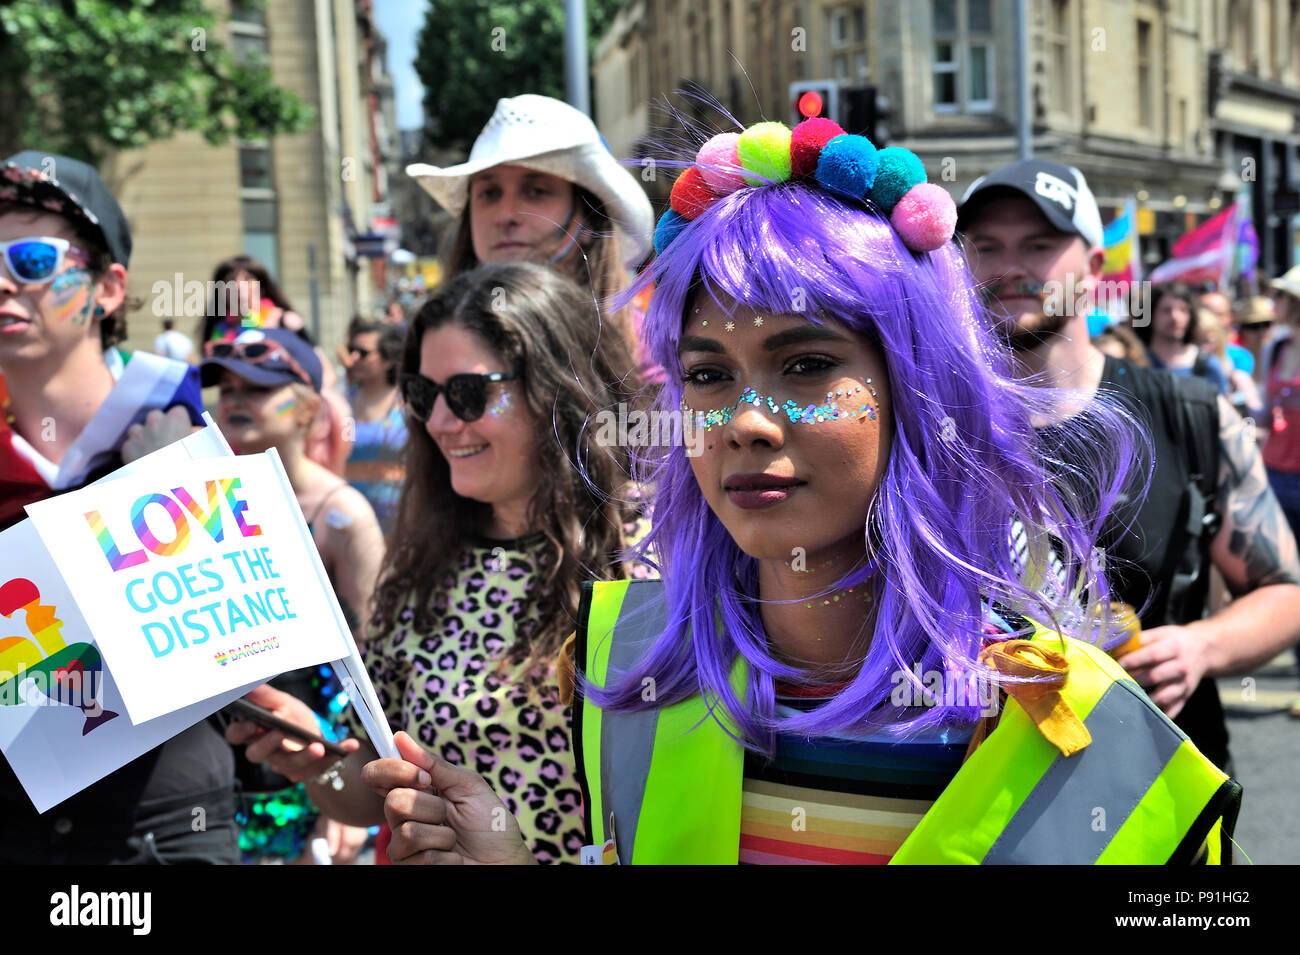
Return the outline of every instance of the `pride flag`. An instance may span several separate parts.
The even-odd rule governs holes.
[[[1135,200],[1129,198],[1124,205],[1123,212],[1104,229],[1103,242],[1105,253],[1102,281],[1122,283],[1122,288],[1129,283],[1142,281]]]
[[[1150,280],[1157,283],[1175,280],[1192,283],[1213,281],[1222,286],[1229,280],[1243,222],[1250,222],[1242,204],[1234,202],[1222,211],[1182,236],[1172,247],[1172,257],[1151,272]]]

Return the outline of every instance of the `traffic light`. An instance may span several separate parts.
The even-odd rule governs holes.
[[[842,124],[847,132],[864,135],[878,147],[886,146],[889,138],[889,131],[887,123],[891,115],[890,105],[887,99],[879,93],[874,85],[845,90],[845,120]]]
[[[821,80],[790,83],[789,96],[792,113],[792,126],[807,118],[823,117],[838,121],[839,113],[839,95],[838,84],[832,80]]]

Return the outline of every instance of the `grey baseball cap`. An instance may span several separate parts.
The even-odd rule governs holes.
[[[1041,159],[1027,159],[1009,164],[973,182],[962,198],[959,208],[957,229],[962,232],[986,202],[1009,190],[1019,193],[1034,203],[1054,227],[1062,232],[1080,235],[1091,248],[1104,246],[1103,227],[1097,203],[1082,173],[1076,168]]]

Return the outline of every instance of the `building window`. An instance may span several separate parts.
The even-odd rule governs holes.
[[[239,150],[240,173],[241,189],[259,189],[272,190],[274,186],[272,178],[272,169],[270,149],[266,144],[241,143]]]
[[[837,48],[847,43],[849,15],[847,11],[836,11],[831,16],[831,46]]]
[[[1149,130],[1153,128],[1151,37],[1151,23],[1143,20],[1137,20],[1137,42],[1136,65],[1137,71],[1138,123],[1139,127]]]
[[[934,79],[934,108],[936,112],[990,111],[994,104],[994,44],[991,0],[932,0],[934,31],[934,57],[932,68]]]
[[[253,24],[265,28],[265,10],[256,4],[248,5],[242,4],[236,1],[231,3],[230,12],[230,19],[232,23]]]
[[[1050,72],[1050,97],[1052,108],[1058,112],[1069,115],[1072,111],[1072,48],[1070,32],[1069,0],[1051,0],[1051,6],[1048,39],[1049,55],[1053,68]]]
[[[831,46],[835,48],[863,43],[865,38],[865,8],[859,4],[851,7],[847,6],[832,11],[830,15],[830,24]]]
[[[935,49],[935,58],[933,66],[935,79],[935,107],[954,112],[958,107],[957,82],[957,66],[954,42],[947,40],[936,40]]]
[[[1235,70],[1243,72],[1248,71],[1251,64],[1250,50],[1252,27],[1251,0],[1234,0],[1229,4],[1228,17],[1229,45]]]
[[[276,203],[274,199],[249,198],[245,197],[242,202],[243,220],[243,252],[259,260],[273,277],[278,275],[278,261],[276,235]]]

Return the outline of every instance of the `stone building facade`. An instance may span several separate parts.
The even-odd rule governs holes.
[[[1261,243],[1261,271],[1275,275],[1300,259],[1300,223],[1295,196],[1300,188],[1300,0],[1027,0],[1032,154],[1076,165],[1086,174],[1107,219],[1128,197],[1137,197],[1146,265],[1160,262],[1177,236],[1237,197],[1249,204]],[[634,0],[602,41],[594,66],[598,123],[618,155],[632,157],[673,152],[681,138],[655,132],[666,124],[664,108],[674,109],[708,129],[730,127],[707,103],[715,101],[745,125],[763,119],[795,120],[794,94],[810,85],[820,90],[845,128],[918,152],[932,177],[959,197],[975,178],[1018,156],[1017,0]],[[672,175],[650,188],[662,200]]]

